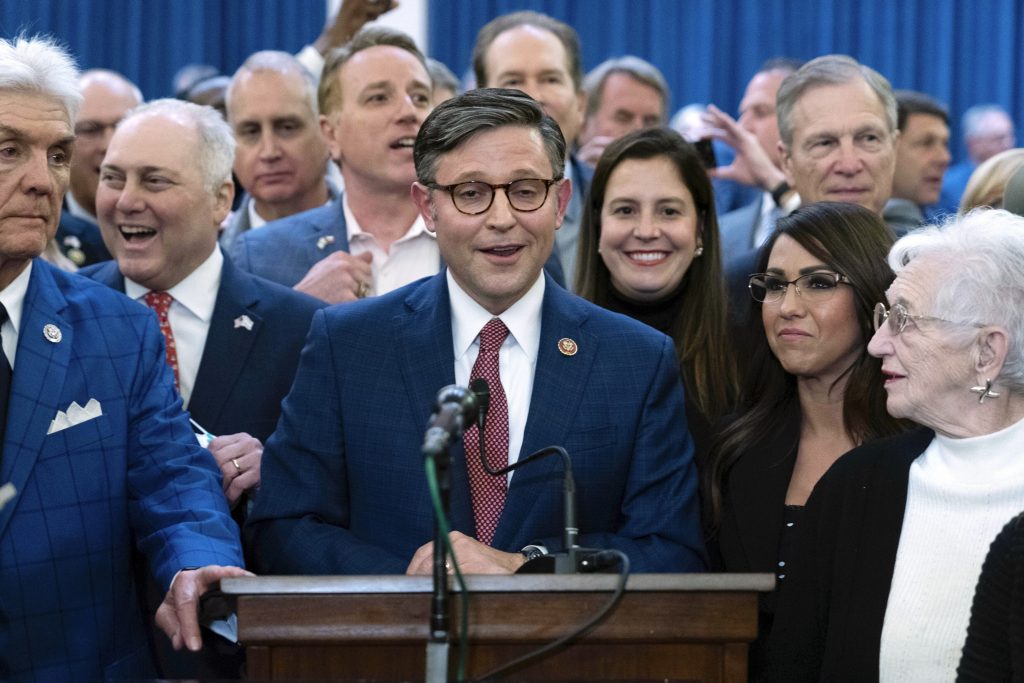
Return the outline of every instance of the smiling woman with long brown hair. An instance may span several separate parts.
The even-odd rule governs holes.
[[[711,184],[694,148],[677,133],[667,128],[650,128],[625,135],[609,145],[596,166],[581,225],[576,290],[583,297],[603,307],[632,317],[670,336],[675,344],[686,395],[687,417],[699,461],[710,445],[712,425],[732,409],[739,385],[727,329],[726,297],[720,260],[720,240]]]

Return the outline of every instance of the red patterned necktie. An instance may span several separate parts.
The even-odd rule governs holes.
[[[166,345],[166,362],[173,370],[176,388],[180,389],[179,383],[177,355],[175,342],[168,316],[169,308],[174,298],[168,293],[151,291],[145,295],[145,303],[156,313],[159,323],[160,329],[165,339]]]
[[[499,318],[492,318],[484,327],[479,336],[479,353],[469,379],[484,378],[489,385],[490,399],[484,435],[486,454],[490,467],[495,470],[508,465],[509,433],[508,406],[499,371],[499,350],[510,331]],[[478,427],[474,425],[464,432],[464,442],[471,488],[472,501],[478,541],[491,545],[506,499],[507,480],[504,475],[492,476],[485,471],[479,457],[479,445]]]

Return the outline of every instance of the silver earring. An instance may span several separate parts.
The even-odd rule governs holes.
[[[998,398],[1001,393],[992,391],[992,383],[991,379],[986,379],[984,386],[980,385],[972,387],[970,391],[979,395],[979,399],[978,400],[979,404],[983,403],[986,398]]]
[[[702,256],[703,252],[704,251],[702,246],[698,246],[695,250],[694,254],[694,258]]]

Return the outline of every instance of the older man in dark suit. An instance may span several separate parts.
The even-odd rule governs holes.
[[[235,143],[230,129],[213,109],[176,100],[158,100],[132,111],[117,128],[103,163],[96,207],[104,238],[116,260],[82,272],[147,304],[155,310],[168,344],[168,363],[173,367],[182,397],[194,420],[214,438],[208,446],[221,468],[226,493],[232,504],[259,483],[261,445],[276,426],[281,400],[290,387],[313,312],[324,305],[320,301],[241,271],[223,256],[217,242],[217,229],[230,206],[233,192],[230,173]]]

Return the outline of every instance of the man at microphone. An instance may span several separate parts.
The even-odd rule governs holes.
[[[571,182],[564,178],[565,142],[556,123],[529,96],[514,90],[480,89],[442,103],[424,122],[413,149],[417,178],[410,191],[428,228],[435,233],[447,270],[386,295],[320,311],[315,316],[292,391],[283,403],[281,420],[264,451],[261,490],[246,527],[259,571],[280,574],[332,574],[431,573],[433,516],[420,446],[439,388],[485,378],[490,389],[484,451],[493,470],[548,446],[563,446],[571,456],[577,483],[579,545],[617,549],[629,556],[634,572],[700,571],[705,565],[699,526],[696,477],[674,349],[669,338],[637,322],[605,311],[563,290],[542,272],[571,196]],[[496,478],[486,473],[480,460],[476,426],[451,447],[451,520],[453,548],[461,569],[468,573],[512,573],[533,553],[562,551],[562,466],[556,458],[543,459]]]

